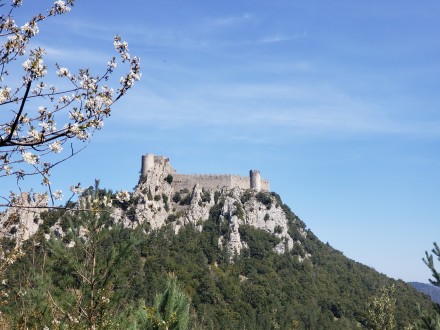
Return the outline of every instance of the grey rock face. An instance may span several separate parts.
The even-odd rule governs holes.
[[[174,185],[170,178],[176,171],[167,163],[155,164],[153,168],[143,174],[143,178],[133,193],[133,197],[135,212],[135,221],[140,224],[147,223],[151,229],[156,229],[168,224],[172,225],[176,233],[183,226],[190,224],[201,230],[203,224],[210,216],[210,212],[213,207],[219,207],[219,223],[227,223],[228,227],[227,235],[219,237],[219,246],[228,249],[230,255],[239,254],[247,245],[240,236],[239,228],[243,225],[249,225],[275,235],[280,238],[280,242],[274,249],[279,253],[283,253],[293,248],[294,244],[300,244],[299,242],[295,242],[288,232],[288,220],[277,199],[267,191],[257,191],[250,189],[223,187],[204,187],[199,183],[195,183],[191,190],[187,189],[180,189],[179,185]],[[121,221],[128,222],[121,213]]]
[[[37,232],[42,221],[40,217],[41,213],[47,211],[46,207],[48,202],[47,195],[35,193],[31,195],[30,193],[22,193],[17,196],[13,207],[8,208],[4,213],[0,214],[0,233],[1,237],[15,238],[17,245],[28,239]]]
[[[222,233],[219,238],[218,243],[221,248],[227,249],[231,257],[242,252],[248,246],[240,234],[240,226],[251,226],[265,231],[276,236],[280,239],[280,243],[275,246],[275,252],[282,253],[290,250],[296,245],[301,243],[293,238],[289,232],[289,221],[278,200],[270,191],[245,188],[240,185],[231,187],[229,183],[225,186],[213,185],[202,180],[191,185],[182,185],[181,181],[174,181],[174,177],[178,176],[167,159],[162,157],[156,158],[145,158],[141,179],[125,207],[113,207],[111,212],[113,219],[127,227],[135,227],[141,224],[146,225],[147,230],[154,230],[167,225],[172,226],[176,234],[183,226],[192,225],[202,232],[204,222],[213,217]],[[40,213],[47,210],[43,206],[47,206],[47,196],[35,194],[32,198],[27,194],[21,194],[17,204],[23,208],[10,208],[0,216],[3,231],[2,235],[14,235],[24,240],[36,233],[41,222]],[[58,222],[51,227],[51,232],[58,233],[61,238],[64,234]],[[305,237],[306,232],[298,225],[296,237]],[[82,197],[81,201],[87,201],[91,196]],[[6,224],[7,221],[14,222],[14,224]],[[198,176],[193,176],[194,181]]]

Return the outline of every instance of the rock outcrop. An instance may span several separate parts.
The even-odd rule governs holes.
[[[132,207],[134,216],[130,218],[123,213],[119,214],[121,222],[132,225],[145,224],[151,229],[156,229],[166,225],[171,225],[177,233],[182,226],[191,224],[202,230],[203,222],[215,216],[219,223],[227,223],[228,227],[227,233],[219,238],[219,245],[228,249],[231,255],[240,254],[246,243],[240,236],[239,226],[247,225],[261,229],[278,237],[281,242],[274,248],[277,252],[282,253],[293,248],[294,244],[301,244],[289,235],[289,221],[276,196],[267,191],[257,191],[253,189],[245,189],[238,187],[224,187],[206,188],[197,183],[190,189],[180,189],[180,186],[173,183],[173,176],[176,172],[167,161],[154,164],[149,170],[144,172],[140,181],[132,195]],[[305,235],[304,230],[301,235]]]
[[[241,185],[233,186],[228,184],[224,186],[196,182],[192,185],[182,185],[182,181],[174,182],[174,176],[178,175],[165,157],[159,157],[157,162],[151,158],[145,160],[140,181],[133,192],[129,195],[131,200],[117,202],[115,197],[111,212],[113,220],[127,227],[136,227],[143,224],[147,230],[155,230],[167,225],[173,227],[176,234],[183,226],[192,225],[202,232],[205,221],[214,221],[220,229],[218,243],[221,248],[227,249],[231,257],[242,252],[248,246],[246,241],[240,236],[240,228],[245,225],[260,229],[277,237],[279,242],[274,248],[279,254],[291,250],[295,245],[301,245],[300,238],[304,238],[306,234],[302,225],[292,225],[296,220],[288,217],[278,196],[266,190],[255,188],[245,188]],[[35,233],[42,222],[40,213],[47,210],[42,206],[47,206],[47,196],[35,194],[31,199],[30,194],[22,194],[17,201],[17,207],[8,209],[0,218],[2,226],[2,235],[8,235],[21,240],[25,240]],[[59,237],[63,237],[62,229],[58,221],[50,227],[50,232]],[[92,197],[86,193],[81,198],[90,205]]]
[[[14,198],[12,202],[13,206],[7,209],[4,213],[0,214],[0,237],[6,237],[15,239],[17,245],[28,239],[37,232],[42,221],[40,215],[43,212],[47,211],[47,207],[48,199],[46,194],[40,194],[36,193],[32,194],[24,192]]]

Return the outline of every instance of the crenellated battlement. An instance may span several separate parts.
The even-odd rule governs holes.
[[[251,170],[249,177],[229,174],[182,174],[178,173],[170,166],[169,159],[162,156],[155,156],[154,154],[148,153],[142,157],[141,180],[148,180],[148,176],[158,171],[163,171],[173,176],[172,184],[176,190],[187,189],[192,189],[197,184],[206,189],[210,190],[224,188],[222,187],[231,188],[254,189],[258,191],[270,191],[270,184],[268,180],[261,179],[260,171],[255,170]]]

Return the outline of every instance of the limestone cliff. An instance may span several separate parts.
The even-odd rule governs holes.
[[[268,192],[269,182],[265,180],[261,183],[258,171],[251,171],[251,177],[246,185],[245,177],[230,175],[187,175],[177,174],[165,157],[143,157],[142,173],[138,184],[127,201],[117,202],[115,196],[110,210],[113,220],[129,227],[144,225],[147,230],[154,230],[166,225],[172,226],[176,234],[183,226],[192,225],[202,232],[205,221],[211,219],[221,228],[218,240],[219,246],[228,250],[231,257],[242,252],[248,243],[240,236],[240,226],[250,226],[263,230],[277,237],[279,242],[274,249],[279,253],[283,253],[296,245],[300,248],[300,241],[306,234],[303,224],[298,220],[287,215],[278,195]],[[46,206],[47,200],[41,195],[36,195],[32,198],[27,194],[22,194],[17,204],[19,207],[8,209],[0,218],[4,230],[10,236],[26,240],[37,231],[41,221],[39,214],[46,209],[32,208],[32,206]],[[50,226],[50,232],[59,238],[64,236],[59,220]],[[87,190],[81,198],[87,204],[93,203]]]
[[[203,222],[210,218],[215,217],[219,225],[228,226],[227,232],[219,237],[219,245],[228,249],[231,255],[239,254],[247,243],[241,239],[239,228],[244,225],[248,225],[261,229],[278,237],[281,241],[275,248],[277,252],[282,253],[293,248],[294,244],[300,244],[299,240],[294,240],[289,233],[289,221],[276,195],[266,191],[258,191],[254,189],[244,189],[240,187],[220,187],[204,186],[196,182],[190,189],[181,186],[173,181],[176,172],[168,162],[156,162],[148,171],[144,171],[140,181],[131,197],[131,217],[122,212],[118,214],[119,219],[128,225],[146,224],[152,231],[165,225],[171,225],[177,233],[182,226],[191,224],[202,230]],[[298,227],[299,235],[304,237],[305,233],[304,228]]]
[[[22,193],[16,197],[12,202],[15,206],[7,209],[6,211],[0,214],[0,237],[6,237],[15,239],[17,245],[21,243],[21,242],[26,240],[36,233],[42,221],[39,215],[43,212],[48,210],[46,208],[48,200],[47,195],[35,193],[31,195],[30,193]]]

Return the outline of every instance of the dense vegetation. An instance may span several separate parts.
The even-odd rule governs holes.
[[[140,225],[135,229],[124,228],[113,222],[108,213],[54,211],[46,213],[38,234],[24,245],[25,256],[8,268],[5,289],[9,297],[4,297],[2,309],[11,328],[42,328],[48,324],[53,328],[90,328],[92,323],[103,329],[147,328],[146,315],[157,304],[156,295],[167,287],[167,274],[175,274],[183,290],[191,298],[190,328],[199,329],[340,329],[369,328],[368,303],[371,297],[378,294],[382,288],[394,285],[395,318],[398,329],[415,323],[420,316],[420,310],[431,312],[433,308],[428,300],[402,281],[394,281],[368,267],[348,259],[330,246],[322,243],[309,229],[304,237],[297,230],[305,225],[274,195],[289,217],[289,232],[302,243],[289,252],[281,255],[274,252],[273,247],[280,242],[276,236],[250,226],[240,226],[240,234],[249,247],[239,256],[232,257],[218,245],[218,236],[227,234],[228,227],[218,218],[218,205],[213,207],[210,218],[203,223],[203,231],[187,224],[176,236],[171,224],[149,233]],[[66,234],[61,240],[54,235],[49,239],[45,239],[49,227],[61,219],[60,224]],[[105,191],[90,192],[90,194],[105,196]]]

